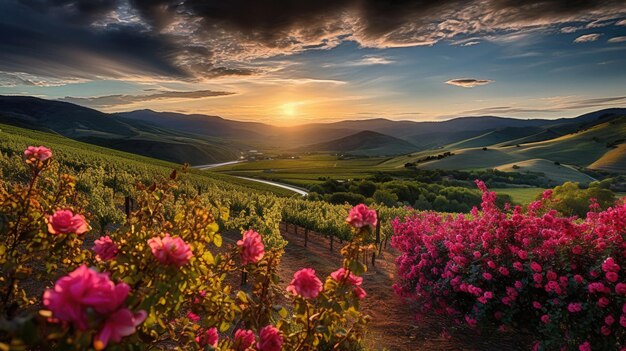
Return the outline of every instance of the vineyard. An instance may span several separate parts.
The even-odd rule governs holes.
[[[182,348],[192,350],[360,350],[387,346],[365,343],[368,323],[389,333],[413,325],[410,306],[423,315],[436,314],[448,318],[437,326],[448,341],[448,331],[469,328],[505,333],[518,330],[524,343],[529,334],[535,350],[614,350],[626,345],[626,286],[623,281],[626,205],[623,201],[604,211],[594,202],[586,219],[559,216],[550,190],[526,208],[496,205],[496,195],[478,180],[483,204],[467,215],[415,211],[410,208],[335,204],[292,197],[266,186],[76,142],[50,134],[2,127],[0,143],[0,273],[0,350],[46,349],[73,350],[93,349],[129,350]],[[289,266],[291,277],[284,278],[283,258],[291,265],[301,263],[283,255],[288,248],[287,237],[323,257],[319,249],[324,246],[322,269]],[[395,316],[376,308],[394,293],[399,297]],[[383,266],[372,290],[364,283],[378,264]],[[400,326],[386,330],[385,321],[400,318]],[[481,349],[468,347],[469,337],[459,341],[463,349]],[[363,305],[378,319],[374,320],[362,310]],[[370,294],[381,300],[369,301]]]

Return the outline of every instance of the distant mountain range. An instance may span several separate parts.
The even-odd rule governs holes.
[[[605,109],[573,118],[563,118],[554,120],[540,119],[522,119],[492,116],[464,117],[438,122],[394,121],[382,118],[362,120],[349,120],[332,123],[316,123],[290,127],[279,127],[261,123],[228,120],[221,117],[196,114],[185,114],[144,110],[109,114],[69,103],[22,96],[0,96],[0,123],[53,132],[77,140],[176,162],[188,162],[192,164],[203,164],[233,160],[238,158],[241,152],[252,148],[259,149],[267,148],[289,150],[331,152],[358,155],[399,155],[441,148],[450,149],[473,148],[494,145],[514,145],[545,141],[565,136],[607,121],[616,116],[626,115],[626,109]]]

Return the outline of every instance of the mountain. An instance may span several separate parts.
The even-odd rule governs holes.
[[[187,162],[194,164],[210,163],[233,160],[239,157],[240,151],[238,146],[218,138],[213,138],[169,130],[148,122],[128,119],[65,102],[46,100],[33,97],[11,96],[0,96],[0,123],[9,124],[32,129],[52,132],[76,140],[120,150],[180,163]]]
[[[341,138],[326,142],[309,145],[298,149],[301,151],[322,151],[344,153],[355,155],[359,155],[376,156],[404,154],[409,153],[417,149],[414,145],[404,140],[380,133],[372,131],[363,131]]]

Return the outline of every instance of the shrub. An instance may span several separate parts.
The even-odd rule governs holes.
[[[519,206],[509,211],[501,211],[495,204],[495,193],[487,191],[483,182],[477,182],[484,194],[480,212],[476,207],[469,216],[461,215],[455,216],[432,213],[424,213],[401,221],[396,219],[393,224],[395,234],[391,243],[402,253],[397,259],[399,280],[394,287],[397,293],[417,301],[422,309],[448,315],[459,323],[463,322],[473,326],[494,326],[520,328],[528,328],[538,339],[534,350],[616,350],[626,346],[626,289],[622,268],[626,263],[625,237],[626,233],[626,204],[621,203],[599,213],[594,205],[585,220],[576,221],[571,218],[559,217],[557,211],[544,208],[550,201],[551,191],[547,191],[541,200],[531,203],[525,211]]]
[[[49,178],[46,174],[57,167],[49,149],[39,147],[27,149],[24,156],[30,176],[26,183],[8,184],[0,181],[0,329],[0,349],[45,349],[78,350],[111,348],[121,350],[172,349],[197,350],[278,350],[355,349],[359,347],[368,317],[359,313],[359,301],[366,296],[360,276],[366,268],[357,259],[366,246],[364,241],[376,224],[376,213],[361,205],[351,211],[346,221],[351,225],[352,239],[342,250],[345,259],[335,272],[321,281],[309,267],[298,272],[287,290],[279,285],[277,272],[284,243],[273,236],[278,223],[258,224],[267,231],[245,230],[242,239],[231,250],[221,249],[222,239],[214,213],[221,213],[196,194],[180,191],[184,186],[175,170],[168,179],[158,179],[150,185],[139,183],[133,194],[137,207],[112,231],[96,239],[91,251],[85,237],[95,238],[88,223],[91,216],[84,210],[87,200],[75,193],[73,176],[64,174]],[[265,213],[265,208],[243,207],[247,214]],[[285,306],[279,305],[279,297],[286,295],[286,290],[292,293]],[[240,273],[246,278],[242,286],[232,284]],[[262,206],[275,210],[276,203],[266,199]],[[239,216],[236,226],[249,222],[248,216]],[[97,205],[110,206],[107,201]]]

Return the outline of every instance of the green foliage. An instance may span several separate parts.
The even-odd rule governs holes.
[[[554,188],[552,196],[552,200],[554,203],[552,207],[564,215],[569,216],[575,215],[583,219],[589,211],[589,207],[594,200],[599,206],[603,210],[611,206],[615,203],[615,194],[610,190],[602,187],[599,182],[585,189],[581,189],[578,183],[567,182],[562,185]]]

